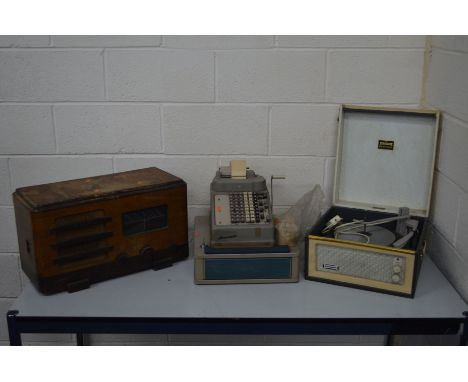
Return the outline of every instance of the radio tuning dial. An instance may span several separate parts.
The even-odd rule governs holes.
[[[396,264],[393,268],[394,273],[400,273],[401,271],[401,267],[397,265]]]

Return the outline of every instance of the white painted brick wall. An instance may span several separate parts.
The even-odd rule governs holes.
[[[200,343],[216,345],[223,345],[233,343],[246,346],[261,343],[264,341],[265,336],[259,335],[218,335],[178,334],[176,335],[172,334],[168,336],[168,340],[170,344],[184,346],[195,345]]]
[[[51,106],[23,105],[0,105],[0,153],[5,154],[55,154],[55,140]]]
[[[285,342],[296,345],[339,345],[343,346],[344,345],[356,344],[360,342],[359,335],[337,335],[333,336],[321,335],[283,335],[281,336],[272,336],[267,339],[267,343],[274,345],[280,345]]]
[[[16,229],[14,213],[13,207],[0,207],[0,253],[14,253],[18,251],[18,245],[16,233]]]
[[[17,253],[0,253],[0,296],[5,297],[16,297],[20,294],[21,290],[21,283],[19,267],[19,257]]]
[[[336,152],[337,120],[339,111],[339,107],[334,105],[273,105],[271,108],[270,123],[271,129],[271,155],[299,155],[322,156],[334,156]],[[312,134],[314,139],[310,139]]]
[[[454,51],[458,51],[468,53],[468,39],[458,36],[451,36],[446,35],[442,36],[432,36],[432,46],[435,48],[440,48],[445,50]]]
[[[28,285],[32,283],[31,282],[27,275],[26,275],[22,269],[20,271],[20,277],[22,288],[23,288]]]
[[[10,158],[11,183],[13,191],[17,188],[34,185],[72,179],[112,173],[112,159],[103,157],[55,156],[49,157],[18,157]]]
[[[10,51],[4,50],[0,52],[0,76],[2,83],[0,90],[0,101],[28,101],[32,102],[43,101],[91,101],[104,100],[104,84],[103,59],[101,51],[73,51],[51,50],[14,50]]]
[[[456,220],[459,208],[460,200],[460,194],[456,185],[446,177],[443,173],[437,172],[436,175],[434,185],[435,193],[434,204],[432,221],[443,235],[452,243],[454,242],[456,225]]]
[[[266,155],[268,150],[268,106],[264,105],[177,105],[177,106],[163,106],[163,119],[166,154],[227,154]]]
[[[324,183],[323,189],[326,196],[327,203],[330,205],[332,204],[333,192],[334,181],[336,161],[335,158],[327,158],[325,164],[325,169],[324,180],[323,185]]]
[[[195,36],[177,36],[163,36],[163,46],[170,48],[197,49],[219,49],[223,50],[228,49],[267,48],[274,47],[275,41],[274,36],[248,36],[244,35],[234,36],[215,36],[211,35]]]
[[[41,35],[32,35],[28,36],[26,35],[18,36],[11,35],[7,36],[0,36],[0,47],[14,48],[21,47],[45,47],[49,46],[50,40],[50,36]]]
[[[161,45],[161,36],[120,36],[116,35],[110,36],[97,36],[85,35],[81,36],[73,35],[65,35],[61,36],[51,36],[51,46],[58,47],[156,47]]]
[[[442,129],[440,141],[438,165],[438,169],[465,191],[468,192],[468,149],[468,131],[467,124],[460,120],[455,119],[445,114],[442,121]]]
[[[260,50],[256,51],[216,52],[216,96],[218,102],[307,102],[322,101],[324,97],[325,71],[325,53],[320,51],[307,52],[301,51],[275,51]]]
[[[151,166],[160,167],[183,178],[188,184],[189,221],[192,226],[194,216],[209,213],[209,185],[218,166],[227,164],[232,158],[246,158],[253,169],[267,177],[271,174],[286,175],[288,179],[275,184],[275,202],[278,212],[284,211],[317,183],[323,186],[329,200],[332,190],[338,106],[342,102],[410,105],[418,104],[421,96],[425,38],[417,36],[0,36],[0,343],[7,341],[5,314],[21,287],[30,283],[18,268],[17,242],[11,193],[17,187],[90,176]],[[463,167],[453,165],[460,158],[467,158],[457,141],[465,139],[465,123],[460,115],[454,115],[442,137],[440,176],[447,184],[439,192],[439,199],[450,206],[450,212],[436,208],[436,225],[453,238],[441,244],[457,255],[441,265],[449,271],[455,266],[463,268],[465,253],[457,247],[464,245],[467,203],[460,192],[466,185]],[[131,336],[104,335],[91,337],[91,344],[341,344],[383,344],[384,336]],[[39,335],[24,336],[25,344],[73,344],[73,335]],[[441,86],[439,77],[456,75],[440,73],[446,61],[457,69],[459,65],[441,57],[430,77],[435,89]],[[451,225],[449,216],[454,207],[453,194],[459,195],[458,221]],[[464,42],[450,41],[456,52],[464,51]],[[456,91],[463,88],[463,79],[450,79]],[[455,101],[452,113],[465,113]],[[446,97],[451,92],[441,88],[440,97]],[[467,286],[457,275],[455,285]],[[437,95],[432,92],[427,98],[434,100]]]
[[[429,249],[429,253],[432,259],[433,259],[440,269],[448,278],[452,284],[464,298],[466,301],[466,296],[468,296],[468,284],[466,280],[467,269],[468,263],[457,250],[454,246],[449,243],[445,237],[435,229],[433,230]]]
[[[5,318],[8,310],[9,310],[14,301],[14,299],[8,298],[4,298],[0,297],[0,341],[4,341],[8,340],[8,332],[6,320]]]
[[[115,345],[120,345],[123,343],[136,346],[153,345],[167,345],[167,335],[153,334],[121,334],[117,335],[111,334],[96,334],[90,336],[90,345],[104,345],[108,346]]]
[[[10,179],[9,175],[8,164],[8,158],[0,158],[0,205],[12,205],[11,196]]]
[[[387,46],[388,36],[351,36],[353,35],[345,36],[299,36],[289,35],[287,36],[278,36],[278,46],[287,48],[294,47],[325,48],[333,48],[337,47],[346,48],[354,48],[365,47],[374,48],[385,47]]]
[[[468,193],[463,193],[461,197],[459,212],[458,211],[457,228],[455,242],[455,246],[461,255],[467,265],[468,265]],[[468,282],[466,279],[466,273],[463,281],[468,284]],[[465,271],[468,270],[468,267],[465,267]]]
[[[357,36],[296,36],[290,35],[288,36],[278,36],[277,46],[288,48],[292,47],[311,48],[384,48],[388,47],[405,48],[425,48],[425,36],[407,36],[403,35],[387,36],[365,36],[361,35]]]
[[[433,36],[431,54],[429,66],[426,97],[429,106],[441,109],[443,113],[438,165],[439,179],[435,186],[434,215],[433,221],[435,229],[432,242],[431,255],[448,278],[466,300],[468,300],[468,241],[468,102],[468,36]]]
[[[430,104],[436,105],[447,113],[464,121],[468,121],[468,101],[467,97],[468,81],[467,69],[468,67],[468,54],[454,51],[442,50],[435,48],[432,51],[429,74],[428,85],[428,92],[427,97]],[[463,41],[463,38],[459,38]]]
[[[387,51],[379,50],[333,50],[328,53],[327,94],[327,100],[335,102],[348,103],[419,103],[422,81],[424,50],[391,50]]]
[[[178,335],[171,334],[167,335],[130,335],[120,334],[118,335],[91,335],[89,339],[91,345],[105,345],[110,346],[125,343],[136,346],[157,345],[189,346],[198,345],[214,345],[218,346],[229,345],[243,346],[256,345],[292,345],[297,346],[306,345],[310,346],[333,345],[338,345],[342,346],[351,345],[362,345],[366,346],[383,345],[386,337],[374,335],[368,336],[346,335],[329,336],[321,335],[282,335],[278,336],[266,335]]]
[[[54,107],[55,125],[57,140],[57,153],[74,153],[78,154],[89,153],[158,153],[162,152],[161,131],[161,122],[160,109],[158,105],[125,104],[117,105],[59,105]]]
[[[426,36],[420,35],[409,36],[401,35],[395,35],[393,36],[389,36],[387,47],[411,48],[425,48]]]
[[[193,51],[139,50],[109,50],[106,54],[108,91],[110,100],[121,101],[180,101],[195,102],[214,101],[214,53]]]
[[[24,341],[24,345],[62,345],[60,346],[67,345],[76,344],[74,334],[64,333],[49,334],[35,333],[27,333],[22,335],[22,340]]]

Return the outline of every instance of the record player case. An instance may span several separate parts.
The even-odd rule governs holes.
[[[430,209],[440,113],[436,110],[429,110],[342,105],[340,111],[332,206],[319,220],[306,237],[306,258],[305,279],[348,286],[408,297],[414,296],[419,272],[427,244],[427,220]],[[338,239],[322,233],[327,222],[337,214],[346,220],[374,220],[396,216],[400,207],[409,207],[411,218],[418,221],[418,229],[406,247],[399,249],[389,246],[362,243],[355,241]],[[384,228],[395,231],[396,222],[385,223]]]

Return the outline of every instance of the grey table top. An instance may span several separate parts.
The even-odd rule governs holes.
[[[462,318],[462,312],[468,310],[468,306],[461,298],[429,258],[424,260],[415,298],[411,299],[317,282],[301,279],[299,283],[283,284],[205,285],[195,285],[193,281],[194,264],[192,257],[169,268],[157,271],[150,270],[92,285],[90,289],[71,294],[63,293],[50,296],[43,296],[31,285],[27,286],[11,308],[19,311],[19,316],[66,317],[147,317],[160,318],[171,317],[194,318],[394,318]]]

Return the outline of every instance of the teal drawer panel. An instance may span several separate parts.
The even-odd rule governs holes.
[[[252,279],[286,279],[291,277],[291,258],[254,258],[234,259],[231,258],[227,259],[205,259],[205,280],[229,280]]]

